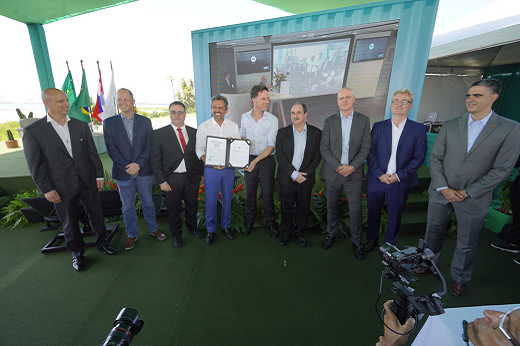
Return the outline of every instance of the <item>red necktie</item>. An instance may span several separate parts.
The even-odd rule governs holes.
[[[185,139],[183,135],[182,130],[181,128],[177,128],[178,133],[179,131],[179,136],[183,151],[184,152],[186,148],[186,144]]]

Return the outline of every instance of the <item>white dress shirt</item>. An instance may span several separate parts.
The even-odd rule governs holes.
[[[186,166],[184,158],[179,165],[174,171],[174,173],[186,173],[187,171]],[[187,146],[189,140],[188,133],[187,133],[185,125],[184,125],[180,128],[183,134],[185,141],[185,142]],[[173,128],[181,148],[182,150],[182,143],[181,143],[179,134],[177,129],[178,129],[175,125],[171,124],[172,128]]]
[[[206,155],[206,139],[208,135],[213,136],[226,138],[230,137],[240,139],[240,132],[237,124],[225,118],[221,126],[212,118],[203,123],[197,128],[196,143],[196,153],[199,159],[204,155]]]
[[[399,141],[407,120],[406,118],[401,124],[397,125],[391,120],[392,130],[392,143],[391,154],[386,174],[392,174],[396,173],[396,154]],[[399,181],[399,176],[398,179]]]
[[[275,147],[276,137],[278,130],[278,120],[274,115],[267,112],[264,112],[263,116],[256,122],[253,118],[252,114],[253,110],[243,114],[242,117],[240,131],[240,136],[251,140],[252,145],[249,153],[254,156],[258,156],[269,146]]]

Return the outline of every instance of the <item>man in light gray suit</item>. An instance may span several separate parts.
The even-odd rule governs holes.
[[[369,119],[364,115],[353,110],[355,99],[354,92],[348,88],[343,88],[338,94],[337,101],[340,112],[325,119],[320,146],[320,150],[323,160],[320,175],[325,179],[327,195],[327,227],[328,235],[323,244],[323,250],[329,249],[337,236],[338,221],[341,190],[345,190],[348,201],[350,213],[350,225],[351,235],[356,257],[361,260],[364,255],[362,244],[362,183],[364,176],[364,169],[363,164],[370,151],[371,140]]]
[[[497,115],[491,108],[501,91],[501,83],[494,79],[483,79],[473,84],[467,94],[466,105],[469,113],[445,122],[440,131],[433,145],[430,161],[431,184],[429,190],[429,201],[426,236],[427,246],[434,251],[437,262],[440,255],[446,224],[453,209],[456,214],[458,227],[456,248],[451,266],[451,272],[453,280],[450,290],[455,297],[462,297],[466,292],[466,283],[470,281],[475,262],[479,234],[484,225],[493,194],[493,189],[509,175],[520,153],[520,124]],[[414,273],[421,275],[429,272],[428,268],[421,267]]]

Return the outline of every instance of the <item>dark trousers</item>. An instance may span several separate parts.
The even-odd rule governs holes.
[[[172,190],[164,193],[168,212],[168,224],[172,236],[181,235],[182,233],[182,226],[181,207],[182,201],[184,199],[186,224],[188,230],[193,232],[197,227],[197,202],[199,186],[199,182],[189,178],[189,173],[172,173],[167,177],[167,181],[171,189]]]
[[[264,210],[264,217],[268,226],[275,226],[274,215],[274,196],[273,198],[275,179],[275,160],[273,154],[257,163],[254,170],[251,172],[244,172],[246,188],[246,196],[245,209],[246,227],[251,226],[255,223],[256,219],[257,188],[259,181],[261,186],[261,192]],[[250,156],[250,162],[256,158],[256,156]]]
[[[83,235],[80,230],[79,223],[80,200],[88,216],[91,227],[96,239],[96,245],[100,245],[104,244],[106,240],[107,232],[104,221],[99,194],[97,188],[87,189],[79,177],[78,189],[70,194],[63,192],[60,193],[61,203],[55,204],[57,214],[62,224],[67,249],[75,256],[81,256],[84,254],[86,247]]]
[[[390,244],[395,245],[400,231],[402,213],[409,194],[409,188],[401,188],[397,189],[393,187],[386,187],[384,185],[382,189],[371,189],[367,188],[368,216],[368,225],[367,240],[373,243],[377,243],[379,238],[379,233],[381,221],[381,213],[385,199],[387,203],[388,221],[384,240]]]
[[[308,224],[308,217],[310,209],[311,194],[313,185],[307,182],[301,184],[294,182],[289,186],[285,186],[280,184],[281,202],[282,232],[285,234],[290,236],[294,228],[293,220],[294,218],[294,207],[296,202],[296,225],[295,234],[298,236],[303,236]]]

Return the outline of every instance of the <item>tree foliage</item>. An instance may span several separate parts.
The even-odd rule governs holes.
[[[176,94],[176,100],[181,102],[185,105],[187,113],[196,113],[195,96],[194,87],[194,83],[192,79],[185,80],[184,78],[180,78],[180,90]]]

